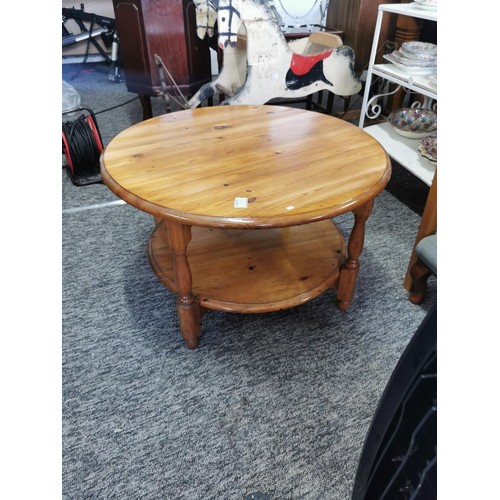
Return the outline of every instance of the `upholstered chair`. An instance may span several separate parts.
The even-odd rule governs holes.
[[[420,240],[415,249],[418,259],[410,269],[410,273],[412,281],[409,299],[413,304],[420,304],[424,301],[427,287],[427,279],[433,274],[437,276],[437,234],[432,234]]]

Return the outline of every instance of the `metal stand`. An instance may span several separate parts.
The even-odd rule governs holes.
[[[87,52],[91,43],[95,47],[104,58],[110,66],[109,79],[114,82],[121,82],[120,67],[118,58],[119,48],[119,40],[115,25],[115,19],[91,13],[84,12],[84,4],[80,4],[80,9],[70,8],[62,8],[62,48],[71,45],[87,40]],[[74,20],[82,32],[75,34],[69,32],[64,23],[70,19]],[[94,38],[101,36],[105,46],[112,48],[111,57]],[[85,24],[85,22],[90,23],[90,30]],[[84,58],[84,63],[88,55],[87,53]]]

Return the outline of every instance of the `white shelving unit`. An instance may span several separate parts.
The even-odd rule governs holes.
[[[379,5],[372,47],[366,79],[366,83],[361,112],[359,126],[376,139],[393,159],[430,187],[429,193],[424,211],[416,237],[403,284],[407,290],[411,287],[410,268],[416,260],[415,246],[426,235],[433,233],[437,230],[437,179],[436,166],[423,157],[418,151],[418,140],[405,138],[393,131],[390,125],[386,122],[364,127],[366,117],[375,118],[380,114],[381,108],[376,101],[383,95],[370,97],[372,81],[374,75],[401,87],[425,96],[423,107],[431,107],[433,102],[437,100],[437,89],[429,79],[429,76],[412,74],[393,64],[375,64],[383,16],[392,14],[408,16],[437,22],[437,11],[426,10],[413,3],[405,4],[383,4]]]
[[[414,175],[429,186],[431,185],[435,172],[436,168],[433,164],[420,155],[417,149],[418,140],[406,138],[394,132],[388,122],[368,127],[365,130],[382,144],[389,155],[397,162],[402,165]]]
[[[437,22],[437,12],[423,9],[412,3],[407,4],[379,4],[378,12],[368,70],[366,78],[366,83],[361,112],[359,126],[379,141],[391,157],[430,187],[433,179],[436,167],[418,153],[418,140],[407,139],[392,131],[388,123],[377,124],[364,127],[365,120],[370,110],[370,90],[373,77],[375,75],[409,90],[426,96],[429,103],[437,99],[437,90],[429,80],[429,76],[423,75],[412,75],[406,71],[392,64],[375,64],[375,60],[379,41],[381,27],[384,15],[389,14],[404,15],[433,21]]]

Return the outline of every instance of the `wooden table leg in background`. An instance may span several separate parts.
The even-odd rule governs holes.
[[[139,95],[139,99],[141,103],[143,111],[143,118],[141,119],[145,120],[149,119],[153,117],[151,97],[146,95],[140,94]]]
[[[410,291],[411,283],[410,269],[417,259],[415,248],[419,241],[426,236],[433,234],[437,231],[437,168],[429,191],[426,203],[413,248],[406,274],[403,285],[406,290]]]
[[[369,202],[353,210],[355,221],[348,242],[346,259],[341,268],[339,284],[337,294],[338,307],[342,310],[346,311],[349,309],[354,292],[359,269],[359,259],[364,245],[365,227],[366,222],[372,210],[374,200],[370,200]]]
[[[186,254],[188,245],[191,239],[191,227],[175,222],[169,221],[167,227],[170,246],[173,253],[174,265],[174,275],[177,292],[177,307],[179,320],[181,331],[187,347],[190,349],[194,349],[198,347],[201,330],[201,315],[199,302],[192,293],[192,278],[190,269]]]

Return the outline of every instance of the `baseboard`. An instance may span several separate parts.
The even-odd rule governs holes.
[[[62,56],[62,64],[79,64],[84,63],[84,58],[86,63],[93,63],[106,61],[105,57],[99,54],[89,54],[85,59],[85,55],[80,55]]]

